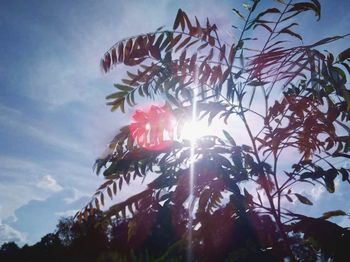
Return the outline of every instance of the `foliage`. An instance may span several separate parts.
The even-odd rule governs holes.
[[[106,180],[97,190],[91,202],[75,216],[80,221],[87,220],[105,204],[105,195],[112,199],[124,186],[137,178],[154,177],[145,190],[111,206],[104,212],[99,222],[104,226],[117,218],[122,220],[117,230],[127,244],[127,253],[149,251],[152,255],[164,260],[176,257],[185,259],[189,238],[194,259],[201,260],[256,261],[282,261],[287,257],[292,260],[315,259],[320,256],[338,261],[346,248],[332,244],[348,237],[348,231],[326,220],[332,217],[347,214],[342,211],[331,211],[318,218],[310,218],[296,214],[284,208],[282,203],[298,201],[306,205],[314,204],[305,196],[294,190],[298,184],[322,184],[331,194],[336,190],[335,181],[339,176],[343,182],[349,182],[349,170],[334,164],[336,159],[345,160],[349,158],[350,139],[349,134],[350,91],[346,84],[350,70],[350,48],[335,57],[332,53],[319,51],[319,47],[341,39],[346,36],[329,37],[310,44],[299,43],[304,37],[295,31],[299,15],[310,10],[320,19],[321,6],[318,0],[300,1],[274,1],[268,9],[262,10],[258,0],[243,5],[244,11],[233,9],[243,24],[232,26],[240,32],[238,40],[225,37],[216,25],[208,20],[202,25],[196,17],[192,21],[181,8],[177,13],[172,30],[160,28],[154,32],[124,39],[118,42],[107,51],[100,62],[104,73],[121,64],[129,68],[121,82],[114,85],[117,91],[107,97],[111,109],[125,112],[126,106],[133,107],[139,97],[164,100],[165,106],[153,106],[147,111],[138,110],[133,116],[134,122],[121,128],[109,145],[109,155],[96,161],[97,175],[102,171]],[[181,138],[181,127],[194,114],[197,119],[208,119],[208,125],[221,120],[229,126],[222,134],[199,138],[194,144]],[[238,121],[242,121],[249,141],[248,145],[238,143],[228,128]],[[281,168],[280,159],[284,152],[297,152],[298,159],[290,158],[290,168]],[[262,38],[251,38],[254,32],[263,32]],[[251,189],[243,188],[250,184],[256,185]],[[158,245],[146,246],[153,241]]]
[[[119,223],[112,224],[108,229],[96,228],[95,223],[90,216],[90,221],[82,223],[78,223],[71,217],[66,218],[62,218],[57,225],[55,232],[43,236],[41,240],[32,246],[25,245],[21,248],[17,246],[14,242],[4,243],[0,248],[0,261],[46,261],[94,261],[98,261],[102,262],[107,261],[152,261],[152,257],[147,252],[140,255],[136,255],[131,252],[126,253],[121,249],[120,241],[123,240],[125,244],[126,239],[121,239],[120,235],[113,234],[120,230]]]

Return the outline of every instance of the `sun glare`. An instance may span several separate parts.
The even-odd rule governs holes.
[[[210,131],[206,121],[187,121],[182,128],[181,133],[181,137],[184,139],[191,140],[189,141],[194,141],[202,137],[210,134]]]

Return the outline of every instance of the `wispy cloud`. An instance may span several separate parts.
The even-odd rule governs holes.
[[[25,243],[26,239],[25,235],[22,233],[16,230],[7,224],[3,223],[0,219],[0,247],[3,243],[8,242],[15,242],[21,244]]]
[[[65,151],[78,153],[82,156],[90,157],[89,151],[85,147],[85,146],[70,138],[54,132],[55,130],[47,126],[47,124],[39,122],[34,119],[29,119],[19,110],[2,105],[0,105],[0,125],[7,128],[11,128],[17,131],[22,131],[26,135],[30,136],[35,139],[45,144],[49,145],[53,147],[57,147]]]
[[[4,219],[14,215],[15,210],[32,200],[43,200],[67,187],[74,188],[70,194],[64,196],[64,200],[66,204],[70,204],[80,198],[93,193],[99,182],[99,179],[92,175],[92,170],[90,165],[86,166],[81,163],[77,163],[73,161],[62,160],[56,161],[37,161],[0,155],[0,192],[1,206],[0,219]]]
[[[59,185],[55,179],[52,176],[48,175],[44,175],[36,185],[38,188],[48,190],[55,192],[58,192],[62,190],[63,189],[61,185]]]

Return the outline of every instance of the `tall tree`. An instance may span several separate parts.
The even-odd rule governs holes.
[[[128,241],[128,251],[141,252],[147,250],[160,260],[175,256],[179,259],[246,261],[283,261],[286,257],[293,261],[307,259],[315,260],[319,257],[330,258],[340,261],[346,246],[333,244],[342,243],[350,237],[348,231],[328,221],[332,217],[347,214],[340,210],[330,211],[317,219],[294,213],[283,206],[284,201],[298,201],[306,206],[314,204],[298,191],[298,184],[321,184],[332,194],[335,190],[335,181],[338,177],[344,182],[349,182],[349,169],[335,165],[335,159],[348,160],[350,143],[349,134],[350,91],[347,85],[347,77],[350,72],[350,48],[336,55],[319,51],[320,46],[340,40],[346,36],[332,36],[310,44],[302,44],[303,36],[295,31],[299,15],[306,12],[313,12],[320,20],[321,6],[318,0],[294,1],[274,1],[268,9],[262,9],[260,0],[254,0],[243,4],[243,10],[232,9],[242,22],[232,27],[238,31],[238,37],[231,39],[222,34],[218,27],[208,20],[203,24],[196,18],[192,19],[180,8],[171,30],[159,28],[154,32],[131,37],[118,42],[107,51],[101,61],[102,71],[107,72],[119,64],[128,67],[124,80],[114,85],[117,91],[107,97],[112,110],[125,111],[125,106],[134,107],[138,97],[162,99],[164,106],[153,105],[148,110],[135,110],[132,123],[121,128],[109,145],[109,154],[95,162],[97,174],[102,172],[106,180],[98,189],[89,204],[75,215],[79,221],[87,219],[103,206],[105,195],[113,199],[125,184],[131,183],[138,177],[153,177],[145,190],[111,206],[104,213],[100,224],[108,223],[116,217],[123,221],[120,225],[120,236]],[[221,135],[217,134],[187,141],[182,134],[183,123],[206,118],[209,126],[221,121],[227,124]],[[242,123],[249,142],[241,144],[230,130],[238,121]],[[288,169],[279,162],[285,152],[294,152],[295,157],[290,155]],[[252,32],[262,32],[261,38],[251,38]]]

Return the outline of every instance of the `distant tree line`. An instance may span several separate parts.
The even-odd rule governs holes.
[[[68,261],[116,261],[120,262],[133,261],[154,261],[159,258],[168,251],[168,247],[177,240],[176,235],[171,230],[171,226],[166,224],[167,219],[164,213],[160,214],[155,224],[151,230],[144,231],[144,237],[132,239],[132,246],[130,246],[128,227],[129,221],[122,219],[111,220],[108,224],[102,225],[97,222],[101,220],[102,212],[97,212],[94,216],[90,216],[90,220],[79,223],[72,218],[74,217],[61,218],[53,233],[49,233],[42,237],[40,241],[33,245],[26,244],[21,248],[14,242],[8,242],[3,244],[0,248],[0,261],[4,262],[11,261]],[[179,256],[172,261],[182,261],[185,257]]]
[[[107,224],[100,224],[103,212],[98,212],[87,221],[79,223],[71,217],[61,218],[53,233],[49,233],[42,237],[40,241],[30,246],[26,244],[21,248],[14,242],[4,243],[0,248],[0,262],[15,261],[48,261],[52,262],[59,261],[95,261],[99,262],[156,261],[160,262],[169,261],[186,261],[186,241],[174,232],[174,228],[169,218],[170,208],[161,207],[151,226],[147,228],[151,221],[144,221],[145,229],[136,236],[130,230],[132,220],[118,219],[112,220]],[[220,261],[278,261],[275,255],[276,251],[259,249],[259,242],[264,241],[264,238],[270,238],[275,232],[274,223],[266,215],[260,222],[260,227],[256,224],[258,216],[248,214],[240,219],[240,225],[234,229],[235,233],[227,235],[222,231],[220,235],[216,235],[221,230],[208,230],[216,234],[211,235],[212,247],[207,250],[203,250],[203,257],[198,261],[212,261],[216,258]],[[290,238],[295,248],[294,252],[306,259],[300,261],[317,261],[317,253],[312,243],[303,241],[303,235],[297,232],[297,230],[307,232],[308,236],[318,243],[318,248],[325,254],[334,258],[334,261],[346,261],[347,246],[350,241],[350,231],[322,218],[314,218],[302,217],[303,222],[295,224],[295,233]],[[217,212],[213,217],[212,225],[222,228],[225,224],[224,215]],[[276,243],[279,251],[283,253],[283,247]],[[248,242],[252,250],[245,249]],[[230,253],[223,252],[229,246]],[[221,238],[226,239],[223,245]],[[214,243],[221,243],[218,247]]]

